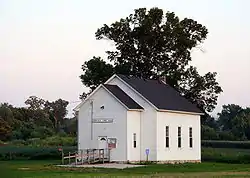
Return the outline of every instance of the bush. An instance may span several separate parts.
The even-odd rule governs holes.
[[[46,146],[47,145],[43,145],[41,144],[42,140],[39,138],[30,138],[32,139],[28,139],[25,143],[25,145],[30,146],[34,146],[38,147],[42,146]]]
[[[218,135],[215,130],[215,129],[205,125],[202,125],[201,128],[201,133],[202,139],[207,140],[218,140]]]
[[[46,139],[44,138],[49,137],[53,135],[54,133],[52,129],[45,127],[38,127],[31,133],[31,137],[34,138],[41,138]]]
[[[203,140],[202,143],[201,143],[203,147],[220,148],[231,148],[246,149],[250,149],[250,141],[221,141],[207,140]]]
[[[4,144],[6,143],[0,140],[0,146],[6,145]]]
[[[65,146],[76,146],[77,144],[77,142],[76,137],[67,137],[54,136],[43,139],[37,138],[32,138],[25,141],[23,140],[14,140],[10,142],[11,145],[20,146],[31,146],[35,147],[54,146],[60,146],[58,145]]]
[[[13,140],[8,144],[12,145],[19,146],[23,146],[27,143],[23,140]]]
[[[219,138],[217,139],[222,140],[236,140],[235,136],[231,133],[233,132],[227,131],[221,131],[223,132],[219,132],[218,135]]]
[[[20,147],[6,146],[2,146],[4,147],[0,147],[0,160],[19,160],[36,159],[34,160],[43,159],[61,159],[61,153],[58,149],[60,148],[58,147],[32,147],[24,146]],[[78,149],[75,147],[63,147],[63,149],[65,153],[72,152],[76,151]]]
[[[75,146],[77,145],[77,141],[75,137],[68,137],[52,136],[54,137],[49,137],[41,141],[42,145],[49,146],[56,146],[60,145],[65,146]]]

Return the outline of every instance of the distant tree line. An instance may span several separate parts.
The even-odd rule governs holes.
[[[57,134],[64,135],[76,135],[76,126],[77,126],[75,117],[70,119],[66,118],[67,112],[67,107],[69,102],[62,99],[59,99],[55,101],[46,101],[42,99],[35,96],[31,96],[25,101],[26,107],[15,107],[11,104],[5,103],[0,104],[0,140],[4,141],[17,140],[26,140],[32,138],[44,138],[52,136]]]
[[[238,105],[234,104],[230,104],[226,105],[223,105],[222,110],[219,114],[218,112],[218,118],[215,119],[214,117],[207,115],[205,119],[203,120],[202,121],[202,139],[205,140],[250,140],[250,108],[248,107],[244,108]]]
[[[71,136],[76,137],[77,123],[76,115],[71,118],[66,118],[68,101],[60,99],[53,101],[46,101],[35,96],[31,96],[25,101],[26,107],[15,107],[7,103],[0,104],[0,140],[4,141],[21,140],[27,140],[33,138],[45,138],[57,135],[62,136]],[[202,127],[201,125],[202,140],[250,140],[250,107],[244,108],[235,104],[229,104],[227,105],[223,105],[221,112],[217,113],[219,117],[215,118],[207,114],[201,119]]]

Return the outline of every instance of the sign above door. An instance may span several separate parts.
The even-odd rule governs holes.
[[[113,119],[101,118],[100,119],[98,118],[99,119],[95,118],[91,121],[94,123],[113,123]]]

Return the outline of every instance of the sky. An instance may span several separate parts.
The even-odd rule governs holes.
[[[149,8],[154,7],[158,7],[162,9],[166,12],[171,11],[181,18],[191,18],[206,26],[209,32],[208,37],[202,45],[203,52],[197,49],[193,50],[192,55],[193,60],[191,64],[198,68],[199,73],[203,75],[207,72],[217,72],[217,80],[223,89],[223,93],[219,97],[217,106],[213,113],[214,114],[220,111],[223,104],[238,104],[244,107],[250,106],[250,21],[250,1],[246,0],[139,0],[126,0],[121,1],[117,0],[90,0],[0,0],[0,103],[7,102],[17,106],[24,106],[24,101],[30,96],[34,95],[49,101],[61,98],[70,102],[68,109],[71,114],[73,109],[79,102],[79,96],[82,92],[87,90],[83,85],[79,77],[82,74],[81,65],[93,56],[97,56],[106,57],[105,51],[114,47],[111,44],[105,41],[95,39],[95,31],[104,24],[110,24],[132,13],[134,9],[144,7]]]

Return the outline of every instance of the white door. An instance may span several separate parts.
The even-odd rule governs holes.
[[[105,136],[99,136],[98,139],[98,145],[99,149],[107,149],[108,144],[107,146],[108,143],[107,142],[107,137]]]

